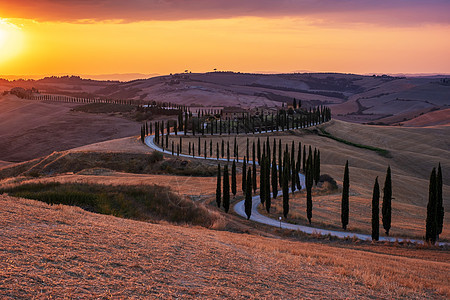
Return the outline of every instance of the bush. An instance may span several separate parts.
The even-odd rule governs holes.
[[[148,160],[149,163],[153,163],[158,162],[163,160],[163,154],[161,152],[155,151],[153,153],[149,155]]]
[[[319,178],[319,183],[326,183],[328,184],[330,189],[333,190],[337,189],[338,187],[336,182],[330,175],[326,174],[322,174]]]
[[[112,186],[95,184],[59,183],[40,183],[20,185],[12,188],[0,189],[0,193],[8,193],[12,196],[38,200],[51,204],[61,204],[81,207],[86,210],[97,213],[112,215],[119,217],[146,221],[163,219],[171,222],[180,223],[186,223],[208,227],[213,227],[219,219],[218,215],[211,212],[204,205],[179,196],[175,194],[166,187],[158,186]]]

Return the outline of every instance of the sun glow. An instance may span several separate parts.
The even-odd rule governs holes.
[[[17,55],[21,52],[23,44],[23,35],[21,29],[17,26],[3,19],[0,19],[0,65],[4,63],[9,61],[9,60]]]

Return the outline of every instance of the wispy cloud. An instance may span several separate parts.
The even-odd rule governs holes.
[[[99,0],[95,1],[87,0],[0,0],[2,17],[11,18],[25,18],[43,21],[81,22],[112,20],[122,22],[132,22],[156,20],[214,19],[249,16],[258,17],[296,17],[315,18],[330,22],[363,23],[394,25],[428,24],[432,23],[450,24],[450,1],[446,0],[287,0],[135,0]]]

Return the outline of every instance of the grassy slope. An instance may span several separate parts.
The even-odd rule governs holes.
[[[418,298],[444,298],[450,295],[448,280],[448,252],[443,252],[431,261],[425,257],[408,258],[400,255],[392,256],[351,249],[344,251],[339,247],[305,242],[299,242],[196,228],[139,222],[85,212],[78,208],[59,205],[51,206],[41,202],[0,196],[0,234],[2,242],[0,249],[0,294],[2,298],[17,297],[107,297],[126,298],[130,297],[195,298],[201,297],[212,298],[244,297],[249,298],[296,298],[300,297],[343,298],[387,298],[400,296]],[[416,249],[411,251],[424,253],[431,250]]]
[[[295,141],[296,148],[299,141],[308,146],[317,147],[321,150],[321,172],[329,174],[341,184],[346,160],[349,159],[350,171],[350,219],[349,230],[358,230],[370,234],[371,202],[372,190],[375,177],[379,175],[379,181],[382,189],[387,166],[391,165],[393,180],[393,214],[391,231],[392,235],[410,237],[423,238],[426,213],[426,206],[428,199],[428,179],[432,168],[441,162],[443,170],[444,182],[450,182],[450,159],[450,146],[447,138],[450,134],[450,127],[422,128],[380,127],[354,124],[336,120],[324,125],[325,130],[337,137],[358,144],[365,145],[388,150],[391,157],[383,157],[373,151],[349,145],[305,131],[294,131],[294,134],[284,133],[269,134],[272,146],[274,136],[277,140],[281,138],[284,145]],[[314,198],[313,221],[340,228],[340,193]],[[447,197],[450,193],[450,185],[444,185],[444,206],[446,210],[444,228],[441,238],[450,239],[450,212],[450,202]],[[298,195],[296,203],[297,207],[293,206],[292,214],[305,215],[305,203],[304,196]],[[238,137],[239,152],[241,159],[245,154],[247,136]],[[216,143],[222,139],[230,141],[231,153],[233,148],[234,137],[213,137],[213,156],[215,156]],[[183,149],[187,151],[189,141],[194,142],[197,148],[198,137],[192,138],[183,138]],[[258,137],[249,135],[250,145]],[[209,137],[205,135],[209,152]],[[261,143],[267,139],[265,134],[261,138]],[[174,138],[174,142],[178,144],[179,138]]]

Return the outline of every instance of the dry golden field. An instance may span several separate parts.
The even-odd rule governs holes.
[[[287,238],[261,236],[183,226],[174,226],[166,223],[154,224],[89,213],[79,208],[60,205],[51,206],[41,202],[10,197],[2,195],[0,199],[0,234],[2,242],[0,246],[0,294],[3,299],[24,298],[189,298],[293,298],[375,298],[386,299],[391,298],[444,299],[450,297],[448,269],[449,252],[416,247],[399,248],[395,246],[321,243],[293,241]]]

